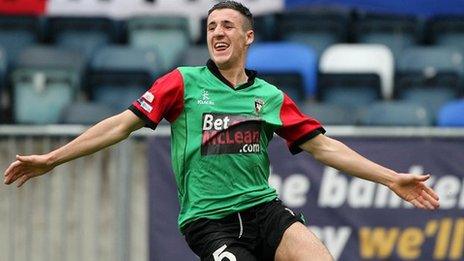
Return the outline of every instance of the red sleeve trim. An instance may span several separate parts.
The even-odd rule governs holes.
[[[176,120],[183,110],[184,106],[184,85],[183,78],[179,70],[176,69],[155,81],[149,90],[143,94],[140,98],[133,102],[130,108],[136,115],[146,122],[149,127],[153,128],[164,118],[171,122]]]
[[[299,110],[297,106],[292,99],[285,94],[284,95],[283,101],[280,113],[280,117],[282,124],[280,128],[276,130],[276,133],[287,141],[287,144],[291,152],[294,154],[301,152],[300,145],[308,140],[313,138],[319,134],[324,134],[325,131],[321,124],[316,120],[304,114]]]

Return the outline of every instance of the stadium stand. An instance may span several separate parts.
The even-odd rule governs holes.
[[[128,19],[127,24],[129,46],[140,48],[154,48],[158,49],[161,58],[163,62],[163,67],[165,71],[170,70],[180,63],[185,50],[188,48],[190,41],[190,37],[188,20],[184,17],[173,16],[161,17],[133,17]]]
[[[104,104],[95,103],[89,102],[74,102],[65,107],[62,111],[60,117],[60,123],[67,124],[73,124],[92,125],[100,121],[117,113],[114,109]]]
[[[187,50],[183,56],[182,66],[204,66],[209,58],[209,54],[208,49],[206,45],[193,45],[187,48]]]
[[[337,73],[321,73],[318,78],[318,90],[317,99],[321,102],[331,104],[336,104],[342,106],[349,110],[365,106],[382,99],[380,91],[381,89],[379,74],[369,73],[357,73],[353,74]]]
[[[3,48],[0,47],[0,123],[5,122],[4,111],[6,108],[5,100],[4,99],[6,88],[6,84],[7,66],[8,60],[6,53]]]
[[[358,109],[383,100],[390,100],[416,104],[425,107],[432,121],[437,121],[440,109],[446,103],[462,97],[464,90],[464,66],[463,61],[464,21],[460,15],[437,15],[426,17],[401,14],[375,13],[336,6],[314,6],[306,8],[290,9],[277,13],[257,14],[255,18],[255,43],[250,47],[247,66],[258,71],[260,77],[278,86],[311,114],[320,115],[333,125],[364,124],[356,120]],[[39,124],[57,122],[59,112],[33,118],[27,115],[32,111],[47,114],[32,107],[26,111],[23,104],[29,104],[34,94],[45,104],[59,96],[64,106],[80,100],[79,91],[84,91],[92,102],[103,103],[117,110],[125,109],[140,93],[147,89],[156,77],[178,66],[203,66],[209,57],[205,39],[206,28],[205,19],[200,27],[201,35],[195,45],[191,30],[195,28],[187,18],[175,15],[149,16],[136,16],[123,19],[95,16],[13,16],[1,15],[0,20],[0,45],[9,60],[5,63],[0,62],[0,98],[3,112],[0,122],[11,118],[14,122]],[[66,53],[65,57],[79,56],[78,61],[71,70],[68,65],[62,66],[69,59],[51,53]],[[305,107],[308,101],[312,102],[311,106]],[[64,92],[59,94],[54,88]],[[43,50],[34,52],[30,49]],[[83,56],[74,52],[79,51]]]
[[[137,48],[125,46],[108,46],[99,50],[96,54],[90,65],[89,87],[92,99],[96,102],[106,104],[119,111],[126,109],[130,104],[142,94],[163,71],[161,64],[161,58],[156,49],[152,48]]]
[[[384,101],[375,103],[370,106],[365,108],[360,114],[359,120],[362,125],[373,126],[432,126],[432,119],[426,109],[422,106],[414,103],[395,101]]]
[[[321,57],[319,65],[319,69],[322,74],[344,74],[348,77],[352,78],[349,82],[363,81],[357,86],[354,84],[349,86],[351,91],[370,97],[374,98],[378,97],[379,91],[384,99],[388,99],[392,96],[393,90],[394,60],[392,53],[386,46],[378,44],[336,44],[325,50]],[[380,90],[375,86],[366,86],[363,77],[359,74],[377,74],[380,78]],[[330,102],[327,97],[331,92],[338,91],[347,92],[341,88],[335,90],[328,90],[326,85],[324,90],[321,85],[320,91],[324,94],[325,99]],[[339,88],[344,86],[335,86]],[[330,78],[330,75],[325,76]]]
[[[5,81],[6,81],[7,67],[8,60],[6,51],[0,46],[0,95],[1,93],[1,89],[2,91],[6,84]]]
[[[29,16],[6,16],[2,15],[4,16],[0,16],[0,46],[4,48],[5,51],[8,55],[8,62],[10,65],[14,65],[14,63],[21,52],[27,47],[31,45],[35,44],[39,42],[40,26],[40,22],[37,17]]]
[[[426,28],[428,42],[434,45],[453,47],[461,50],[462,52],[464,49],[464,16],[436,16],[430,19],[427,24],[427,30]]]
[[[316,91],[317,75],[317,54],[311,48],[301,44],[286,42],[270,42],[266,43],[257,43],[252,46],[249,51],[247,63],[248,68],[257,70],[260,74],[258,76],[269,80],[269,82],[277,85],[288,93],[290,97],[300,102],[315,95]]]
[[[47,39],[56,45],[61,47],[79,51],[89,59],[98,49],[112,43],[117,41],[117,31],[116,26],[111,19],[103,17],[51,17],[46,20],[46,31]]]
[[[287,11],[282,13],[277,14],[276,19],[277,36],[279,40],[291,41],[307,45],[313,48],[320,54],[329,46],[333,44],[347,41],[349,18],[349,12],[346,10],[341,10],[322,8],[320,9],[315,9]]]
[[[420,37],[420,27],[418,19],[413,16],[407,16],[380,14],[362,14],[355,22],[354,36],[359,43],[372,43],[387,45],[395,56],[399,55],[403,49],[417,44]]]
[[[80,88],[84,68],[85,60],[80,54],[72,51],[58,48],[55,46],[33,46],[26,49],[20,54],[17,66],[12,75],[13,103],[14,119],[17,123],[28,124],[48,124],[57,123],[62,109],[74,100]]]
[[[439,112],[437,121],[437,125],[443,127],[464,127],[464,100],[460,99],[462,100],[458,100],[450,102],[444,105]]]
[[[427,108],[431,115],[436,115],[443,104],[456,98],[462,93],[462,80],[464,69],[463,56],[458,50],[450,49],[449,47],[437,46],[431,47],[412,47],[405,50],[398,59],[397,76],[396,83],[395,96],[397,99],[414,102],[421,104]]]
[[[358,116],[356,110],[350,110],[343,106],[335,104],[319,103],[306,103],[301,108],[302,112],[315,118],[320,120],[324,125],[356,125]]]

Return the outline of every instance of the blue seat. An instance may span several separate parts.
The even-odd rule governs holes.
[[[374,126],[414,126],[418,127],[423,126],[432,126],[432,118],[426,109],[422,106],[414,103],[395,101],[391,101],[389,102],[380,102],[369,105],[360,114],[359,121],[361,125]]]
[[[295,89],[297,93],[301,93],[303,95],[296,100],[303,100],[306,98],[313,97],[316,93],[317,71],[317,55],[315,51],[304,45],[286,42],[273,42],[269,43],[259,43],[252,45],[249,51],[247,63],[247,67],[258,71],[258,73],[262,73],[268,75],[281,75],[296,74],[300,76],[302,80],[302,86],[292,86],[294,80],[292,80],[290,76],[288,87]]]
[[[90,67],[90,90],[92,99],[99,103],[107,104],[118,110],[122,110],[126,108],[146,90],[151,84],[163,71],[159,55],[156,49],[144,49],[122,46],[109,46],[98,51],[91,63]]]
[[[15,62],[22,50],[31,45],[35,44],[39,41],[39,37],[40,23],[37,17],[27,16],[0,16],[0,46],[5,50],[8,55],[8,63],[13,66]]]
[[[355,34],[358,42],[363,43],[372,43],[383,44],[389,47],[395,56],[398,56],[403,49],[415,45],[420,31],[419,27],[419,23],[416,17],[410,16],[370,14],[360,15],[355,24]]]
[[[292,10],[284,12],[277,15],[276,20],[277,30],[279,39],[296,42],[310,46],[319,54],[320,54],[329,46],[336,43],[346,41],[348,33],[347,26],[349,19],[349,14],[347,10],[341,10],[323,8],[325,9]]]
[[[27,124],[53,124],[58,122],[61,110],[75,99],[80,89],[85,59],[78,53],[53,47],[37,46],[26,48],[19,58],[17,68],[13,71],[12,78],[13,100],[14,121],[18,123]]]
[[[304,104],[301,108],[302,112],[320,121],[324,125],[355,125],[357,122],[357,111],[349,107],[345,107],[337,104],[317,103],[312,103],[310,104]]]
[[[76,102],[66,106],[61,112],[60,123],[67,124],[75,124],[92,125],[104,119],[114,115],[119,112],[104,104],[93,103],[89,102]]]
[[[108,18],[102,17],[52,17],[47,20],[46,24],[47,32],[49,40],[59,46],[68,48],[73,50],[77,50],[89,58],[100,48],[116,41],[117,37],[117,32],[115,23]]]
[[[127,24],[129,46],[140,48],[154,48],[158,49],[163,62],[163,67],[166,71],[172,69],[180,64],[183,55],[190,42],[189,24],[187,17],[168,16],[164,17],[135,17],[128,19]]]
[[[458,100],[456,101],[450,102],[443,106],[440,111],[438,115],[437,124],[438,126],[447,127],[464,127],[464,101],[462,100]]]

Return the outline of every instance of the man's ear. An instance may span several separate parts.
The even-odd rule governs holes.
[[[254,39],[254,31],[252,30],[248,30],[246,33],[246,46],[250,46],[253,43]]]

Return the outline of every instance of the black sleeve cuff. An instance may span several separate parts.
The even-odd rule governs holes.
[[[294,155],[299,153],[303,151],[299,146],[309,140],[315,137],[320,134],[325,134],[326,130],[322,127],[321,127],[317,129],[305,135],[304,135],[293,143],[294,144],[291,144],[289,148],[290,152]]]
[[[154,122],[149,119],[146,115],[139,111],[139,109],[133,105],[131,105],[128,109],[134,113],[137,116],[145,122],[145,127],[148,127],[154,130],[156,129],[157,123]]]

